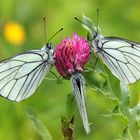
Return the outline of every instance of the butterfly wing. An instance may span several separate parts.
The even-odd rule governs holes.
[[[1,95],[9,99],[10,100],[16,101],[20,101],[27,98],[32,95],[40,84],[44,77],[50,69],[52,66],[52,64],[48,63],[49,55],[46,50],[32,50],[15,56],[9,59],[5,60],[0,63],[0,95]]]
[[[83,123],[85,129],[88,135],[90,133],[90,129],[87,115],[85,103],[85,97],[84,93],[85,95],[84,84],[84,79],[82,75],[77,73],[78,74],[74,74],[71,78],[73,88],[74,92],[74,97],[75,95],[78,106],[79,110]]]
[[[104,62],[115,76],[122,81],[127,84],[133,83],[140,79],[140,44],[138,43],[123,39],[114,37],[104,37],[106,38],[102,38],[99,42],[101,47],[97,53],[102,58]]]

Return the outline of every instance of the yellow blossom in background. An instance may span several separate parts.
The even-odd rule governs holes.
[[[20,24],[16,22],[7,22],[4,27],[4,30],[3,31],[5,39],[10,43],[14,45],[20,45],[24,43],[25,39],[25,32],[24,27]]]

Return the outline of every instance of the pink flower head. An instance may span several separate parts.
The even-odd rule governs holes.
[[[81,73],[85,64],[89,59],[90,55],[90,47],[88,43],[85,38],[81,37],[80,37],[74,33],[72,33],[72,40],[69,39],[71,38],[66,37],[65,41],[64,39],[59,45],[58,44],[55,50],[55,61],[54,63],[58,72],[65,78],[69,78],[73,74],[76,72],[77,72]]]

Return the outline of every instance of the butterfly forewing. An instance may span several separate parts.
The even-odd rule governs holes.
[[[24,53],[17,55],[0,63],[0,95],[1,95],[11,100],[16,101],[20,101],[27,98],[32,95],[40,84],[44,77],[50,69],[52,67],[53,63],[50,63],[49,58],[54,56],[48,56],[50,55],[49,50],[42,49],[40,50],[34,50],[28,51]]]
[[[98,50],[97,54],[101,57],[104,62],[115,76],[127,84],[133,83],[140,79],[140,44],[135,42],[129,41],[124,39],[112,37],[102,37],[104,38],[99,38],[98,43],[95,40],[93,45],[96,46],[96,50]]]

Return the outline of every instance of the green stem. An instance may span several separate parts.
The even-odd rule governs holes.
[[[129,130],[130,129],[127,129],[128,137],[129,135],[129,140],[133,140],[133,138]]]
[[[107,76],[107,83],[111,92],[111,94],[115,95],[114,94],[113,89],[112,89],[109,78],[108,79],[108,75],[104,67],[103,61],[102,63],[100,60],[102,68],[104,72]]]

